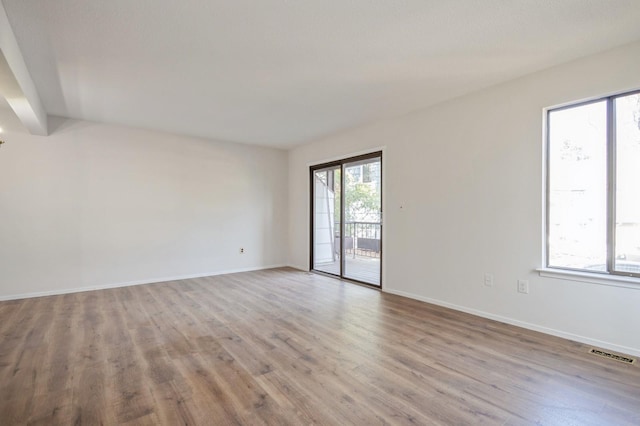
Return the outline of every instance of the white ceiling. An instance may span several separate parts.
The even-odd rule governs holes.
[[[563,62],[640,39],[640,1],[634,0],[157,0],[2,0],[23,56],[48,114],[146,128],[214,139],[287,148],[378,119],[404,114],[481,88]]]

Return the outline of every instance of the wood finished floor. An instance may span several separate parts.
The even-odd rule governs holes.
[[[259,425],[264,424],[427,424],[526,424],[609,425],[640,424],[640,368],[588,355],[587,346],[321,276],[287,269],[272,270],[6,302],[0,304],[0,424],[87,425],[107,424],[192,425],[227,424]]]

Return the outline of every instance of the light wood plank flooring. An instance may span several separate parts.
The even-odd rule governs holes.
[[[109,424],[176,425],[251,424],[362,424],[456,424],[526,424],[609,425],[640,424],[640,368],[588,355],[587,346],[313,274],[286,269],[272,270],[6,302],[0,304],[0,424],[86,425]]]

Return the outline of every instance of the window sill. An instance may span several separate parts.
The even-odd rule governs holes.
[[[543,277],[569,280],[601,285],[620,287],[638,290],[640,290],[640,278],[612,275],[608,275],[558,269],[546,268],[539,268],[537,270],[540,276]]]

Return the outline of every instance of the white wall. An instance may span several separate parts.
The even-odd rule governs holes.
[[[259,268],[286,263],[287,231],[287,153],[283,151],[210,141],[149,131],[79,121],[55,119],[48,137],[30,136],[21,126],[10,110],[0,108],[0,117],[6,142],[0,149],[0,300],[33,293],[56,293],[78,288],[110,286],[129,283],[151,282],[178,277],[208,275],[228,271]],[[245,247],[245,254],[239,255],[239,247]]]
[[[640,87],[640,42],[541,72],[403,117],[378,123],[297,148],[289,153],[289,188],[290,210],[289,263],[299,268],[308,270],[309,226],[308,165],[384,146],[385,211],[384,220],[385,229],[383,290],[401,294],[631,354],[640,355],[640,288],[626,288],[540,277],[535,269],[542,266],[543,183],[542,170],[543,108],[582,99]],[[516,293],[517,279],[530,279],[530,295]],[[494,273],[496,283],[490,288],[483,285],[483,273]]]

